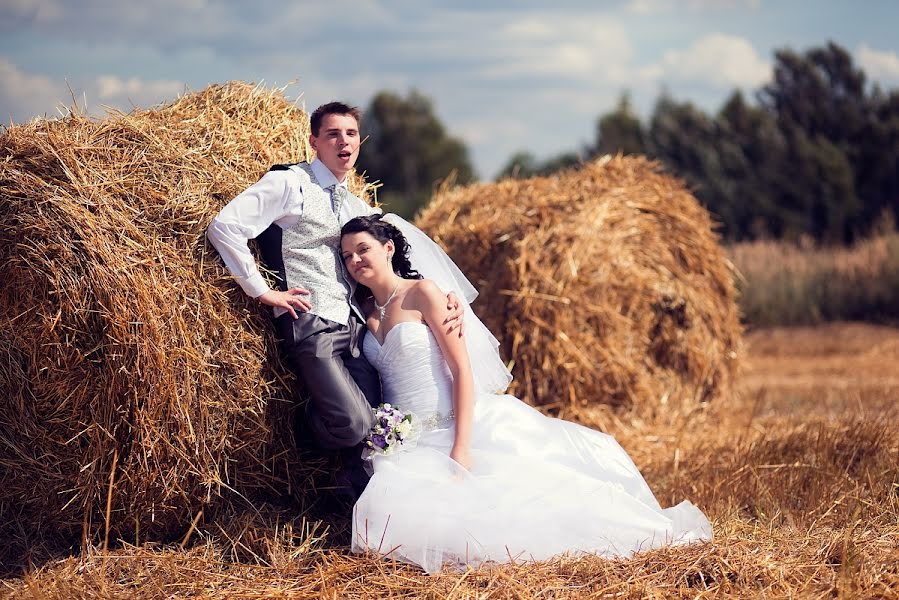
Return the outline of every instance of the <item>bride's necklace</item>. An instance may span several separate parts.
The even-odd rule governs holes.
[[[373,298],[374,304],[379,314],[379,320],[382,321],[385,319],[386,308],[395,296],[399,288],[400,283],[398,281],[396,286],[393,291],[387,299],[383,305],[378,304],[376,299]]]

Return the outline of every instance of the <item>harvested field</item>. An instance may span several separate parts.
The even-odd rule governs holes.
[[[696,502],[713,520],[716,538],[709,544],[650,552],[625,561],[561,558],[548,563],[515,565],[428,577],[412,567],[348,555],[332,533],[304,528],[300,518],[268,515],[268,526],[223,532],[205,529],[190,547],[121,547],[104,554],[98,547],[81,555],[48,563],[22,576],[5,579],[0,587],[9,598],[163,598],[186,596],[213,597],[334,598],[576,598],[709,597],[898,598],[899,594],[899,417],[895,402],[899,388],[881,369],[881,356],[866,351],[899,344],[899,330],[855,324],[838,324],[823,328],[759,330],[747,336],[747,365],[735,396],[687,415],[667,416],[600,409],[578,413],[585,422],[605,422],[633,457],[664,504],[686,497]],[[829,378],[787,383],[796,368],[823,374],[836,359],[853,366]]]
[[[172,541],[241,505],[250,511],[261,501],[290,496],[301,507],[329,472],[320,456],[299,458],[290,429],[299,394],[280,362],[268,314],[240,293],[205,240],[205,228],[220,207],[274,164],[307,158],[308,117],[279,92],[236,83],[212,87],[156,108],[94,120],[78,114],[11,127],[0,136],[0,381],[8,393],[0,397],[0,496],[0,536],[7,540],[0,557],[26,561],[56,548],[123,541]],[[731,389],[740,337],[731,274],[707,213],[681,184],[645,160],[618,157],[555,177],[452,190],[437,197],[428,214],[444,226],[435,234],[483,289],[479,309],[516,359],[517,392],[532,403],[562,407],[683,401],[688,410]],[[505,222],[481,219],[484,194],[490,194],[490,215],[504,215]],[[500,233],[499,252],[482,253],[496,241],[492,232]],[[473,223],[479,223],[478,240],[465,238]],[[366,184],[357,178],[350,183],[363,196]]]
[[[690,498],[710,516],[717,534],[712,543],[653,551],[622,562],[570,557],[427,577],[415,568],[347,554],[348,512],[302,500],[329,470],[320,457],[298,457],[289,430],[295,384],[280,366],[267,316],[240,293],[202,237],[207,222],[221,205],[272,164],[305,157],[305,116],[279,94],[236,83],[212,88],[155,109],[95,122],[78,115],[11,128],[0,139],[0,383],[8,393],[0,398],[0,596],[13,598],[330,597],[677,597],[718,596],[899,597],[899,438],[895,382],[883,364],[899,344],[897,331],[849,324],[826,329],[756,331],[749,338],[749,363],[741,380],[735,370],[740,341],[731,275],[705,213],[679,184],[639,159],[611,159],[553,180],[496,184],[497,214],[512,228],[462,251],[441,237],[483,290],[480,309],[517,359],[519,393],[553,413],[608,431],[628,450],[664,505]],[[522,187],[578,183],[581,193],[533,193],[549,202],[514,213],[525,204]],[[483,224],[459,211],[449,219],[463,234]],[[496,261],[464,264],[484,250],[500,246]],[[515,232],[538,232],[523,246]]]

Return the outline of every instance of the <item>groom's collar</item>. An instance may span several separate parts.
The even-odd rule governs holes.
[[[343,182],[339,182],[334,175],[323,162],[316,158],[309,164],[320,186],[325,189],[335,185],[346,188],[347,187],[346,178]]]

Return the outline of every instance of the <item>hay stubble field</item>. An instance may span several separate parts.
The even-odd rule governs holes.
[[[899,440],[896,403],[899,329],[853,324],[755,331],[746,336],[744,366],[731,265],[712,230],[712,221],[683,184],[640,157],[604,159],[555,177],[446,190],[418,223],[447,248],[484,293],[479,310],[515,361],[515,391],[546,411],[616,435],[665,506],[688,498],[705,511],[716,528],[713,542],[681,548],[666,548],[616,561],[567,556],[541,564],[525,562],[429,577],[413,567],[348,554],[348,511],[327,503],[328,459],[298,452],[289,427],[297,390],[280,360],[267,316],[238,291],[203,235],[210,216],[272,164],[308,157],[305,113],[274,91],[234,82],[184,96],[168,105],[94,121],[80,114],[10,128],[0,139],[0,388],[0,596],[44,598],[699,597],[896,597],[899,591]],[[818,280],[845,280],[844,293],[817,300],[822,317],[834,306],[882,306],[895,269],[858,269],[842,258],[855,279],[832,267],[790,271],[780,297],[750,276],[742,294],[775,314],[795,299],[794,289],[816,289]],[[889,267],[898,245],[885,241],[871,246]],[[851,294],[869,280],[884,282],[870,297]]]
[[[706,511],[716,528],[712,543],[652,551],[624,561],[563,557],[548,563],[525,563],[429,577],[415,568],[350,554],[339,544],[340,532],[304,527],[301,520],[247,524],[240,530],[205,532],[185,547],[125,546],[103,552],[100,548],[37,566],[33,571],[4,579],[0,595],[12,598],[173,598],[177,597],[394,598],[715,597],[815,597],[880,598],[899,597],[899,433],[895,400],[899,387],[892,365],[899,359],[899,329],[843,322],[819,327],[759,330],[747,335],[747,361],[735,395],[716,404],[683,412],[662,405],[624,413],[600,408],[564,415],[613,432],[633,457],[664,505],[688,497]]]

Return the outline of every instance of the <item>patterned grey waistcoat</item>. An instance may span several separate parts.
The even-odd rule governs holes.
[[[361,316],[361,312],[352,300],[355,284],[347,273],[339,252],[340,226],[338,218],[340,206],[332,207],[331,195],[319,185],[308,163],[300,163],[287,168],[299,178],[303,200],[302,216],[296,224],[283,230],[274,224],[259,238],[260,248],[268,267],[279,273],[281,290],[299,286],[312,292],[308,298],[312,306],[310,313],[341,324],[347,324],[351,308]],[[281,316],[286,310],[275,308],[275,316]]]

